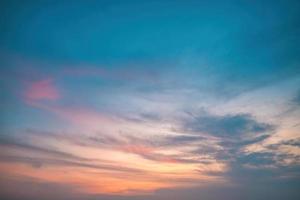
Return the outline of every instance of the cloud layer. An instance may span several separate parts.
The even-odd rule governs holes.
[[[62,1],[56,2],[9,2],[1,1],[0,6],[0,76],[1,101],[0,130],[0,199],[17,200],[21,199],[136,200],[152,200],[181,199],[194,200],[283,199],[300,200],[299,186],[300,174],[300,120],[299,94],[300,84],[299,49],[300,43],[299,14],[300,4],[296,1],[233,1],[155,1],[108,2],[103,1],[75,2]]]

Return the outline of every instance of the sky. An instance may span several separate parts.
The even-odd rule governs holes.
[[[300,200],[300,13],[300,2],[279,0],[265,1],[248,0],[150,1],[63,1],[13,1],[0,2],[0,110],[0,198],[4,200],[170,200],[248,200],[283,199]]]

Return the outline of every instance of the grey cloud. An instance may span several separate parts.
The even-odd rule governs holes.
[[[278,145],[267,147],[269,151],[246,154],[244,148],[250,145],[262,142],[271,136],[275,131],[276,126],[262,122],[257,121],[254,117],[248,114],[242,114],[218,116],[210,114],[206,112],[202,112],[196,115],[188,113],[190,117],[183,122],[183,130],[191,134],[203,136],[209,135],[218,139],[214,141],[218,144],[219,148],[214,144],[214,148],[203,144],[199,141],[197,150],[190,152],[195,155],[209,155],[219,161],[228,164],[229,170],[223,175],[234,182],[239,183],[243,182],[244,180],[269,178],[269,179],[282,177],[285,173],[289,173],[293,170],[287,169],[291,166],[296,166],[300,158],[294,155],[283,154],[278,151],[281,145],[286,145],[299,146],[299,140],[294,140],[284,141]],[[285,164],[287,159],[295,161],[294,163],[289,166]],[[251,176],[243,178],[243,174],[247,174]],[[181,139],[185,142],[185,137]]]
[[[244,155],[239,157],[238,160],[241,164],[253,164],[257,166],[258,167],[260,165],[267,165],[274,164],[275,162],[275,155],[273,153],[267,152],[259,152],[257,153],[252,153],[248,155]]]
[[[41,147],[24,142],[18,142],[12,139],[8,138],[1,138],[0,141],[0,145],[9,147],[22,149],[38,152],[43,154],[57,157],[67,159],[73,159],[82,161],[87,159],[80,157],[79,157],[69,153],[67,153],[60,151]]]
[[[95,164],[84,162],[79,162],[60,159],[54,158],[55,159],[49,158],[30,157],[20,156],[4,155],[0,155],[0,161],[3,162],[8,162],[25,163],[34,166],[50,165],[59,166],[70,166],[75,167],[90,168],[104,170],[118,171],[123,172],[141,173],[144,171],[138,169],[123,167],[116,165],[105,164],[101,163]]]
[[[237,138],[239,139],[233,139],[223,138],[219,143],[219,145],[223,148],[220,150],[216,150],[213,152],[210,153],[214,155],[215,155],[216,158],[221,160],[228,161],[236,160],[239,157],[237,156],[243,155],[243,148],[244,148],[248,145],[249,145],[261,142],[262,141],[271,136],[269,135],[263,135],[249,139]]]
[[[300,140],[299,138],[297,139],[293,139],[282,141],[278,143],[269,145],[266,147],[269,148],[271,150],[277,150],[283,145],[298,147],[300,147]]]
[[[201,132],[221,137],[234,137],[243,135],[249,133],[262,133],[269,132],[273,130],[273,126],[268,124],[256,121],[251,115],[247,114],[228,115],[220,116],[211,115],[204,112],[196,116],[192,116],[192,119],[187,120],[183,125],[185,130],[188,130],[194,132]]]
[[[243,141],[239,141],[238,144],[243,146],[244,145],[248,145],[253,144],[264,141],[266,139],[270,137],[272,135],[267,134],[263,134],[265,135],[261,135],[250,139],[247,139]]]
[[[292,102],[298,106],[300,106],[300,89],[292,100]]]
[[[184,145],[189,144],[194,142],[205,141],[206,138],[201,136],[189,135],[178,135],[176,136],[167,136],[163,138],[162,139],[162,144],[165,145],[175,146],[180,145]]]
[[[152,113],[142,113],[140,114],[140,118],[141,118],[145,120],[153,121],[157,121],[161,120],[161,118],[158,114]]]
[[[293,140],[289,140],[282,142],[283,145],[287,145],[292,146],[300,147],[300,139],[291,139]]]

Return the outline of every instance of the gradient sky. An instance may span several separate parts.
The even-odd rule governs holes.
[[[232,1],[163,1],[46,1],[0,1],[0,80],[1,97],[0,166],[0,198],[4,200],[166,200],[265,200],[300,199],[300,1],[285,0],[259,1],[248,0]]]

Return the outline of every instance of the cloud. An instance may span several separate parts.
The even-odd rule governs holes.
[[[214,115],[206,112],[202,112],[196,115],[189,113],[188,118],[183,119],[183,127],[180,131],[195,135],[195,137],[178,137],[175,141],[179,140],[183,143],[193,144],[198,147],[190,152],[193,155],[209,155],[211,158],[227,164],[229,170],[223,172],[222,176],[226,177],[234,183],[238,183],[241,181],[245,181],[239,178],[244,173],[251,175],[244,179],[258,178],[261,176],[265,178],[278,178],[286,172],[290,171],[289,168],[297,166],[299,161],[299,156],[288,153],[282,152],[280,148],[284,145],[298,147],[299,141],[294,139],[294,140],[283,141],[276,145],[264,145],[264,142],[272,137],[276,130],[276,126],[275,125],[257,121],[254,117],[249,114],[242,114]],[[259,150],[248,148],[254,145],[262,149]]]
[[[193,159],[188,158],[188,156],[184,154],[184,152],[179,153],[175,153],[167,155],[159,151],[166,149],[170,149],[178,147],[180,148],[188,145],[192,145],[193,142],[199,142],[200,137],[202,142],[204,141],[201,137],[197,136],[189,136],[185,135],[177,136],[165,136],[153,138],[141,138],[131,135],[122,134],[117,137],[110,136],[106,135],[99,135],[94,137],[82,138],[79,139],[79,143],[75,141],[76,144],[87,146],[92,146],[100,148],[107,148],[127,153],[139,155],[141,157],[148,160],[165,163],[203,163],[203,160]]]
[[[90,168],[94,169],[103,170],[132,173],[143,173],[143,171],[141,170],[135,169],[133,168],[121,167],[117,165],[111,165],[100,163],[102,164],[94,164],[90,162],[84,162],[72,161],[64,159],[50,158],[30,157],[22,156],[4,155],[0,155],[0,161],[3,162],[12,162],[29,164],[34,167],[39,168],[43,166],[43,165],[48,166],[53,166],[57,167],[62,166],[76,167],[85,168]]]
[[[292,139],[290,140],[284,141],[280,144],[286,145],[298,147],[300,147],[300,139]]]
[[[61,158],[68,159],[85,160],[84,158],[79,157],[72,154],[68,153],[43,147],[42,147],[24,142],[18,142],[12,139],[2,137],[1,139],[0,137],[0,146],[3,146],[11,148],[16,148],[20,149],[24,151],[30,151],[42,153],[42,154],[47,155],[53,156]]]
[[[292,100],[293,103],[299,106],[300,106],[300,89]]]
[[[209,134],[214,136],[223,137],[233,137],[231,138],[238,137],[250,133],[264,133],[269,132],[274,129],[271,125],[264,123],[256,121],[251,115],[247,114],[242,114],[230,115],[232,114],[222,116],[212,115],[203,112],[196,116],[192,116],[192,118],[188,120],[184,123],[184,129],[189,131]]]
[[[7,147],[0,154],[0,162],[11,162],[24,163],[29,164],[34,167],[41,167],[45,165],[66,166],[80,167],[89,168],[109,170],[115,171],[140,173],[142,170],[126,167],[117,166],[110,162],[104,160],[98,159],[94,159],[83,157],[69,153],[53,149],[53,147],[42,147],[37,144],[31,144],[27,142],[23,141],[15,141],[21,139],[19,138],[13,139],[9,138],[5,138],[1,137],[0,140],[0,147]],[[18,149],[23,153],[20,155],[16,155],[9,153],[14,151]],[[35,156],[27,156],[29,155],[37,155]]]
[[[191,158],[189,157],[191,152],[182,150],[178,152],[170,154],[166,154],[161,151],[166,150],[171,150],[174,148],[181,148],[190,145],[191,147],[200,145],[204,148],[211,148],[211,143],[206,139],[200,136],[188,135],[184,135],[172,136],[168,135],[159,137],[152,138],[148,138],[138,137],[134,135],[126,134],[111,135],[103,134],[98,134],[91,136],[86,136],[78,134],[64,134],[64,135],[52,132],[46,132],[43,134],[43,138],[53,138],[56,140],[83,147],[92,147],[98,149],[106,149],[125,153],[138,155],[142,158],[160,163],[179,163],[183,164],[194,163],[209,163],[209,159],[203,159]],[[31,134],[41,136],[42,131],[40,131],[29,129],[31,130],[27,130],[28,134]]]
[[[58,91],[55,86],[54,87],[53,80],[50,78],[46,78],[48,79],[44,79],[32,82],[27,88],[24,95],[25,96],[25,100],[29,102],[35,101],[46,100],[52,100],[52,101],[56,100],[60,98],[60,95]]]
[[[115,124],[121,121],[117,117],[113,117],[112,115],[98,111],[89,107],[69,105],[52,104],[45,102],[34,101],[30,103],[30,106],[55,114],[55,115],[76,127],[80,129],[89,130],[100,130],[104,131],[109,129],[110,130],[115,128]]]
[[[73,144],[85,147],[93,147],[98,148],[109,149],[126,153],[133,154],[137,155],[145,159],[159,162],[172,163],[197,163],[197,160],[186,159],[179,155],[166,155],[162,153],[158,153],[161,149],[167,146],[169,147],[174,145],[171,140],[170,142],[168,137],[157,138],[153,140],[149,139],[136,137],[131,135],[122,134],[113,136],[109,135],[101,134],[94,136],[89,136],[87,137],[83,136],[71,137],[52,134],[47,136],[55,137],[59,140],[64,140]],[[177,146],[181,146],[178,143]]]
[[[269,152],[256,152],[258,153],[253,153],[246,155],[240,155],[238,159],[238,163],[239,162],[242,164],[247,164],[256,165],[256,167],[269,165],[270,166],[275,164],[275,161],[274,154]]]
[[[283,146],[283,145],[295,147],[299,147],[300,149],[300,138],[294,138],[296,139],[284,140],[277,143],[273,144],[267,146],[268,148],[273,150],[277,150]]]
[[[174,146],[187,145],[193,143],[202,141],[203,143],[207,139],[206,137],[195,135],[190,135],[184,134],[186,135],[175,135],[162,137],[160,142],[158,142],[162,145],[167,146]]]

